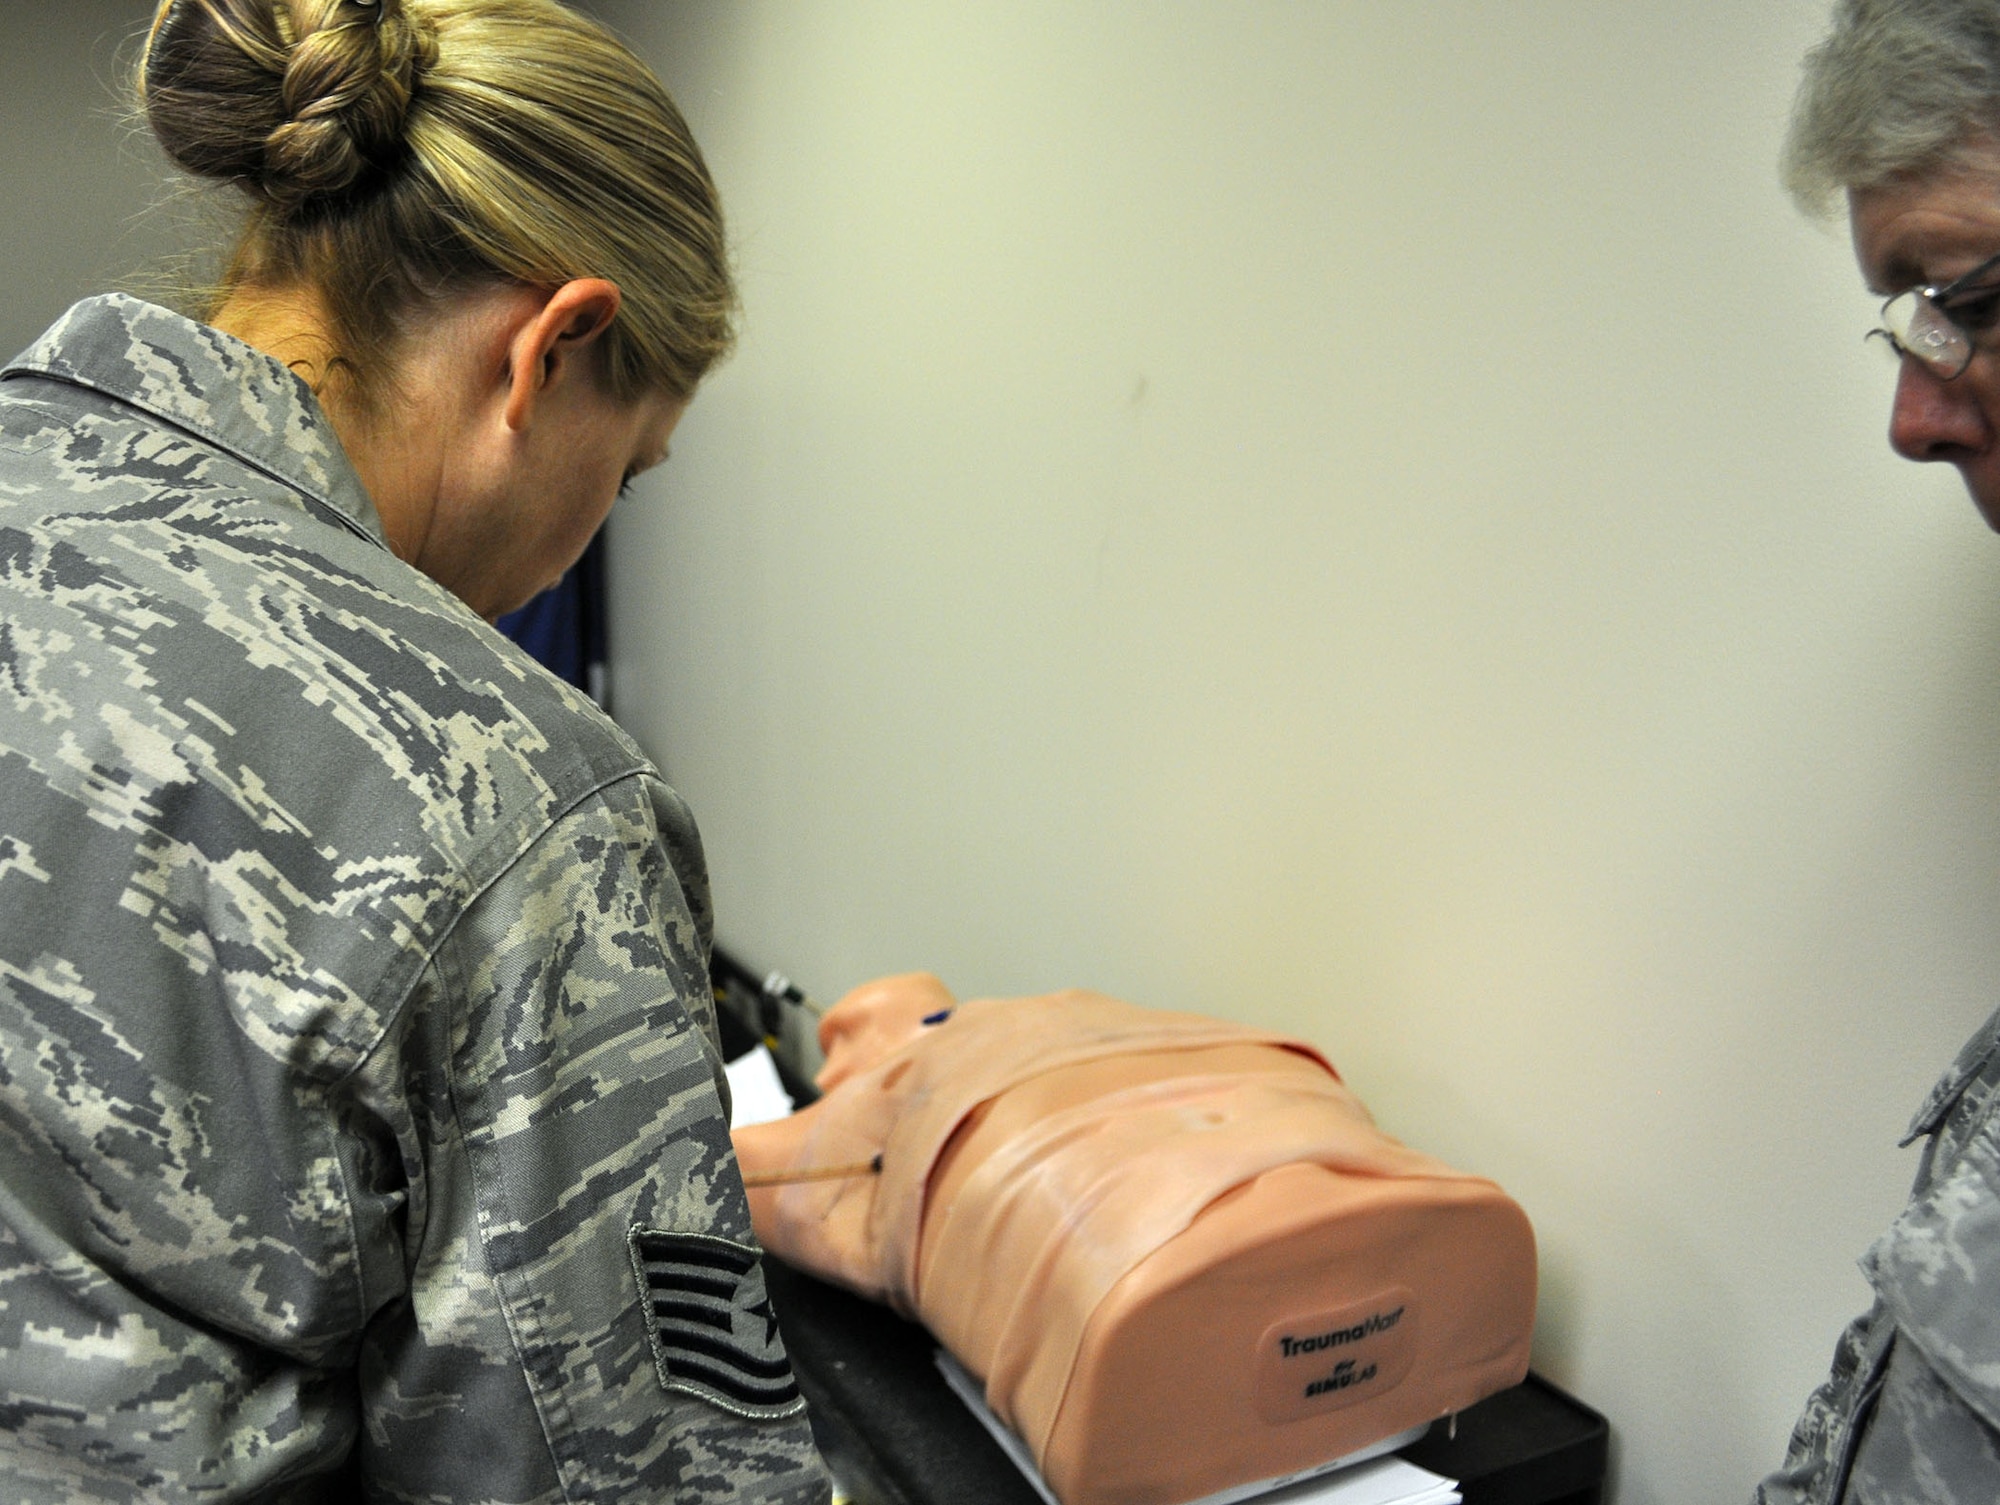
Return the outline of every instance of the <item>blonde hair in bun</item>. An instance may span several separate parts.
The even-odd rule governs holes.
[[[178,163],[197,174],[234,180],[263,194],[284,212],[295,211],[312,200],[331,201],[397,159],[417,65],[429,59],[419,31],[396,0],[175,0],[156,14],[141,75],[142,100],[160,142]]]
[[[392,373],[397,341],[426,310],[459,291],[501,280],[548,288],[585,276],[611,279],[625,295],[604,343],[613,391],[623,399],[651,389],[686,396],[732,342],[735,296],[715,187],[684,121],[653,73],[602,27],[552,0],[163,0],[139,65],[138,96],[150,126],[171,158],[190,173],[238,185],[251,205],[209,312],[240,289],[312,291],[329,314],[333,356],[363,400]]]

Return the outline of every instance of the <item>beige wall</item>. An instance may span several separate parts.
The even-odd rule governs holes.
[[[153,9],[148,0],[0,0],[0,142],[4,142],[5,213],[0,215],[0,251],[4,251],[5,296],[0,303],[0,361],[24,347],[73,300],[111,285],[154,288],[177,271],[172,253],[198,242],[204,212],[166,181],[159,152],[145,132],[134,128],[121,93],[126,70]]]
[[[1797,56],[1821,25],[1821,0],[1575,3],[920,5],[607,2],[672,81],[708,148],[735,215],[748,309],[744,348],[695,405],[667,470],[618,519],[621,708],[703,817],[727,942],[827,994],[876,971],[926,964],[969,993],[1081,984],[1296,1029],[1325,1044],[1392,1132],[1505,1182],[1537,1220],[1545,1262],[1538,1364],[1613,1416],[1625,1505],[1743,1498],[1866,1291],[1851,1262],[1898,1207],[1913,1159],[1892,1144],[1933,1075],[2000,993],[2000,554],[1946,475],[1900,465],[1880,442],[1889,373],[1858,341],[1871,313],[1838,239],[1795,218],[1771,170]],[[144,21],[145,0],[0,2],[10,350],[77,295],[153,258],[178,232],[136,214],[155,190],[150,155],[113,120],[111,38]]]
[[[1852,1262],[1898,1208],[1914,1159],[1893,1146],[1923,1091],[2000,994],[2000,555],[1949,476],[1901,465],[1882,446],[1889,368],[1859,341],[1872,313],[1838,235],[1802,223],[1779,192],[1773,164],[1798,58],[1823,24],[1821,0],[1412,3],[623,4],[608,4],[683,99],[733,209],[748,312],[742,351],[695,404],[665,477],[616,520],[620,706],[704,821],[726,942],[829,995],[877,971],[929,965],[966,993],[1082,985],[1297,1029],[1324,1043],[1392,1132],[1502,1180],[1535,1217],[1545,1255],[1538,1365],[1613,1417],[1626,1505],[1744,1499],[1867,1292]]]

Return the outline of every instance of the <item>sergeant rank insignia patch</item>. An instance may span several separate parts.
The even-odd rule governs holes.
[[[712,1235],[670,1232],[633,1226],[628,1237],[641,1298],[649,1313],[647,1330],[662,1383],[669,1389],[689,1393],[738,1415],[759,1419],[793,1415],[806,1407],[781,1340],[757,1249]]]

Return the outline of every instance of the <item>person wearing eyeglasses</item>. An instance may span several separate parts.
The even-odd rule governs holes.
[[[1996,228],[1979,203],[2000,179],[2000,139],[1975,149],[1974,159],[1927,178],[1881,185],[1852,193],[1851,215],[1857,251],[1872,287],[1902,289],[1884,300],[1881,325],[1869,333],[1895,352],[1901,363],[1889,435],[1897,452],[1914,461],[1949,461],[1959,468],[1973,500],[1990,525],[2000,531],[2000,472],[1994,465],[1994,425],[2000,388],[1988,361],[1981,360],[2000,321],[2000,255],[1988,257],[1946,282],[1928,280],[1928,267],[1954,265],[1967,251],[1951,252],[1954,242],[1975,253],[1993,242]],[[1992,152],[1992,162],[1977,166],[1979,152]]]
[[[1900,361],[1888,438],[1906,459],[1952,463],[1987,523],[2000,531],[2000,0],[1837,0],[1829,34],[1807,57],[1784,154],[1787,185],[1809,212],[1847,211],[1860,270],[1884,300],[1877,337]],[[1910,1202],[1861,1260],[1876,1299],[1840,1337],[1828,1380],[1808,1399],[1782,1466],[1756,1490],[1756,1505],[1989,1505],[2000,1500],[2000,1012],[1975,1035],[1918,1109],[1905,1140],[1924,1144]]]

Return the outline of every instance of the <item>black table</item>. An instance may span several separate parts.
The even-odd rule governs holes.
[[[830,1464],[860,1505],[1043,1505],[1039,1495],[945,1382],[933,1363],[936,1342],[923,1327],[766,1256],[767,1278],[799,1380],[812,1406],[815,1435]],[[1440,1425],[1400,1454],[1413,1463],[1459,1480],[1467,1505],[1600,1505],[1606,1464],[1608,1428],[1604,1418],[1533,1373],[1525,1383],[1461,1412],[1453,1430]]]

